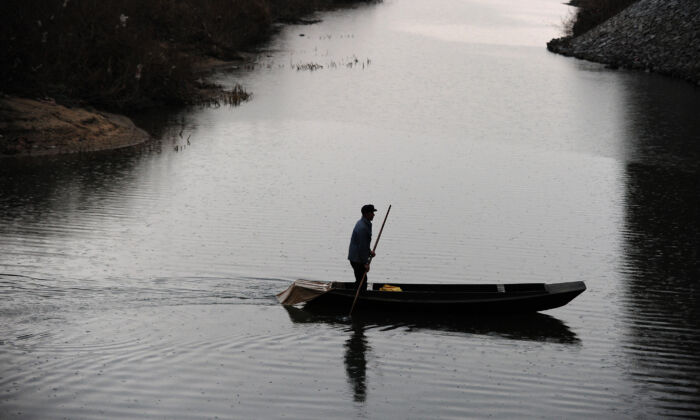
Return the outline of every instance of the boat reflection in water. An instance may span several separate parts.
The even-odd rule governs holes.
[[[293,323],[321,323],[352,327],[358,325],[371,328],[394,329],[401,329],[408,332],[429,330],[447,332],[480,335],[486,335],[515,340],[526,340],[576,345],[580,345],[580,341],[575,332],[571,331],[565,323],[558,319],[549,315],[538,313],[511,315],[471,316],[466,315],[390,313],[354,313],[351,317],[314,312],[293,306],[284,305]]]
[[[536,341],[569,345],[579,347],[581,343],[577,335],[562,321],[552,316],[540,313],[513,315],[483,316],[472,316],[441,314],[428,314],[354,313],[352,317],[316,312],[293,306],[283,305],[292,322],[296,324],[307,324],[320,323],[342,328],[349,333],[345,346],[344,362],[347,376],[353,391],[354,401],[360,403],[365,401],[367,394],[367,360],[372,348],[366,333],[369,330],[400,330],[406,333],[434,331],[470,335],[479,335],[514,340]]]

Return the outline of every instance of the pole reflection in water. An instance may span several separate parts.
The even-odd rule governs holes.
[[[360,403],[365,402],[366,398],[367,382],[367,352],[371,349],[365,334],[365,324],[361,321],[351,322],[350,336],[346,342],[345,361],[347,376],[353,391],[354,401]]]

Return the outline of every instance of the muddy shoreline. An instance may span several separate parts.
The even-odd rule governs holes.
[[[74,106],[58,103],[52,98],[28,98],[0,93],[0,159],[5,158],[80,153],[117,149],[138,145],[144,143],[152,138],[148,132],[137,126],[128,115],[113,113],[87,106]],[[217,85],[201,83],[191,103],[206,106],[217,106],[222,104],[237,105],[249,98],[250,94],[238,86],[233,90],[226,90]],[[197,57],[195,67],[200,78],[205,79],[213,73],[238,65],[250,59],[243,57],[238,60],[224,60],[208,57]]]
[[[0,99],[0,157],[30,155],[35,156],[68,153],[88,152],[132,146],[147,141],[150,137],[147,132],[139,128],[126,116],[82,108],[69,108],[49,100],[42,101],[31,99],[8,96]]]

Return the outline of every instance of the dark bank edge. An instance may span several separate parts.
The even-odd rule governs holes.
[[[237,105],[251,96],[239,84],[228,90],[206,81],[208,75],[225,67],[243,63],[284,24],[312,24],[320,21],[309,17],[313,12],[352,7],[378,0],[156,0],[149,2],[138,0],[117,0],[109,2],[95,2],[71,0],[9,0],[0,3],[0,11],[7,24],[0,26],[0,83],[0,157],[71,153],[120,148],[144,142],[150,136],[124,115],[165,106],[214,105]]]

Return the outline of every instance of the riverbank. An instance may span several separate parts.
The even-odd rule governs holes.
[[[102,111],[79,108],[70,108],[57,104],[53,101],[41,101],[10,96],[0,98],[0,156],[37,155],[84,152],[121,148],[138,144],[150,139],[148,133],[138,127],[127,117]]]
[[[313,23],[317,21],[301,19],[314,11],[351,6],[368,0],[177,0],[160,0],[144,3],[139,0],[121,0],[106,3],[30,0],[24,3],[8,2],[0,4],[0,12],[8,22],[0,30],[0,48],[4,51],[0,61],[0,157],[9,156],[79,152],[125,146],[144,141],[144,132],[135,128],[130,120],[122,115],[165,105],[222,104],[236,105],[248,99],[249,94],[240,84],[229,90],[207,83],[207,75],[225,63],[243,63],[250,52],[263,43],[284,23]]]
[[[551,40],[547,45],[548,50],[564,55],[606,64],[613,68],[626,68],[654,72],[684,79],[700,86],[700,2],[692,0],[639,0],[608,20],[578,36],[568,36]]]

